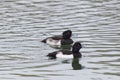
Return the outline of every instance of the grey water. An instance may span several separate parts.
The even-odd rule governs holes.
[[[0,80],[27,80],[25,79],[32,80],[120,80],[120,0],[0,0]],[[47,54],[54,51],[59,50],[51,47],[50,46],[40,42],[43,39],[50,36],[60,34],[64,31],[69,29],[73,31],[72,39],[75,41],[80,41],[83,46],[82,50],[81,48],[82,57],[79,61],[73,60],[69,60],[57,59],[51,60],[46,57]],[[74,70],[74,65],[73,61],[79,62],[78,66],[82,66],[83,68],[79,70]]]

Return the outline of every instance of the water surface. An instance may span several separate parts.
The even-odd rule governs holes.
[[[25,79],[34,80],[76,80],[80,79],[85,80],[120,80],[120,0],[68,0],[70,1],[64,0],[8,0],[1,0],[0,3],[0,79],[3,80],[27,80]],[[80,70],[73,70],[72,63],[73,60],[64,60],[58,59],[54,60],[50,60],[45,56],[49,53],[58,50],[40,42],[43,39],[49,36],[59,34],[68,29],[72,29],[73,33],[72,39],[75,41],[79,41],[82,43],[83,47],[81,51],[83,57],[79,60],[79,64],[84,67]]]

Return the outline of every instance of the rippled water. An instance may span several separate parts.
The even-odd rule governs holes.
[[[120,0],[64,0],[0,0],[0,80],[27,80],[25,79],[33,80],[79,80],[77,79],[86,80],[120,80]],[[57,51],[49,46],[40,42],[43,39],[49,36],[59,34],[68,29],[72,29],[73,33],[72,39],[75,41],[81,41],[83,47],[81,52],[83,56],[78,62],[84,67],[80,70],[73,70],[72,64],[73,64],[72,60],[63,60],[59,59],[53,60],[49,60],[46,56],[49,52]]]

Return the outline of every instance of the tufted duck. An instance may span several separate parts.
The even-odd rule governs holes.
[[[50,45],[56,46],[55,45],[59,46],[64,45],[69,45],[73,43],[73,42],[72,38],[71,40],[72,32],[71,30],[67,30],[63,32],[62,35],[52,36],[54,37],[49,37],[41,41],[41,42],[46,43]]]
[[[57,57],[60,58],[78,58],[82,57],[81,53],[78,51],[82,48],[82,44],[81,46],[80,42],[75,42],[73,46],[72,47],[72,51],[66,50],[62,50],[53,52],[48,54],[47,56],[53,59],[56,59]]]

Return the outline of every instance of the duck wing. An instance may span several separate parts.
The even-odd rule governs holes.
[[[62,35],[54,35],[56,36],[51,37],[52,39],[57,40],[61,40],[63,38]]]
[[[66,50],[62,50],[60,51],[64,54],[62,55],[69,55],[73,54],[72,51]]]

